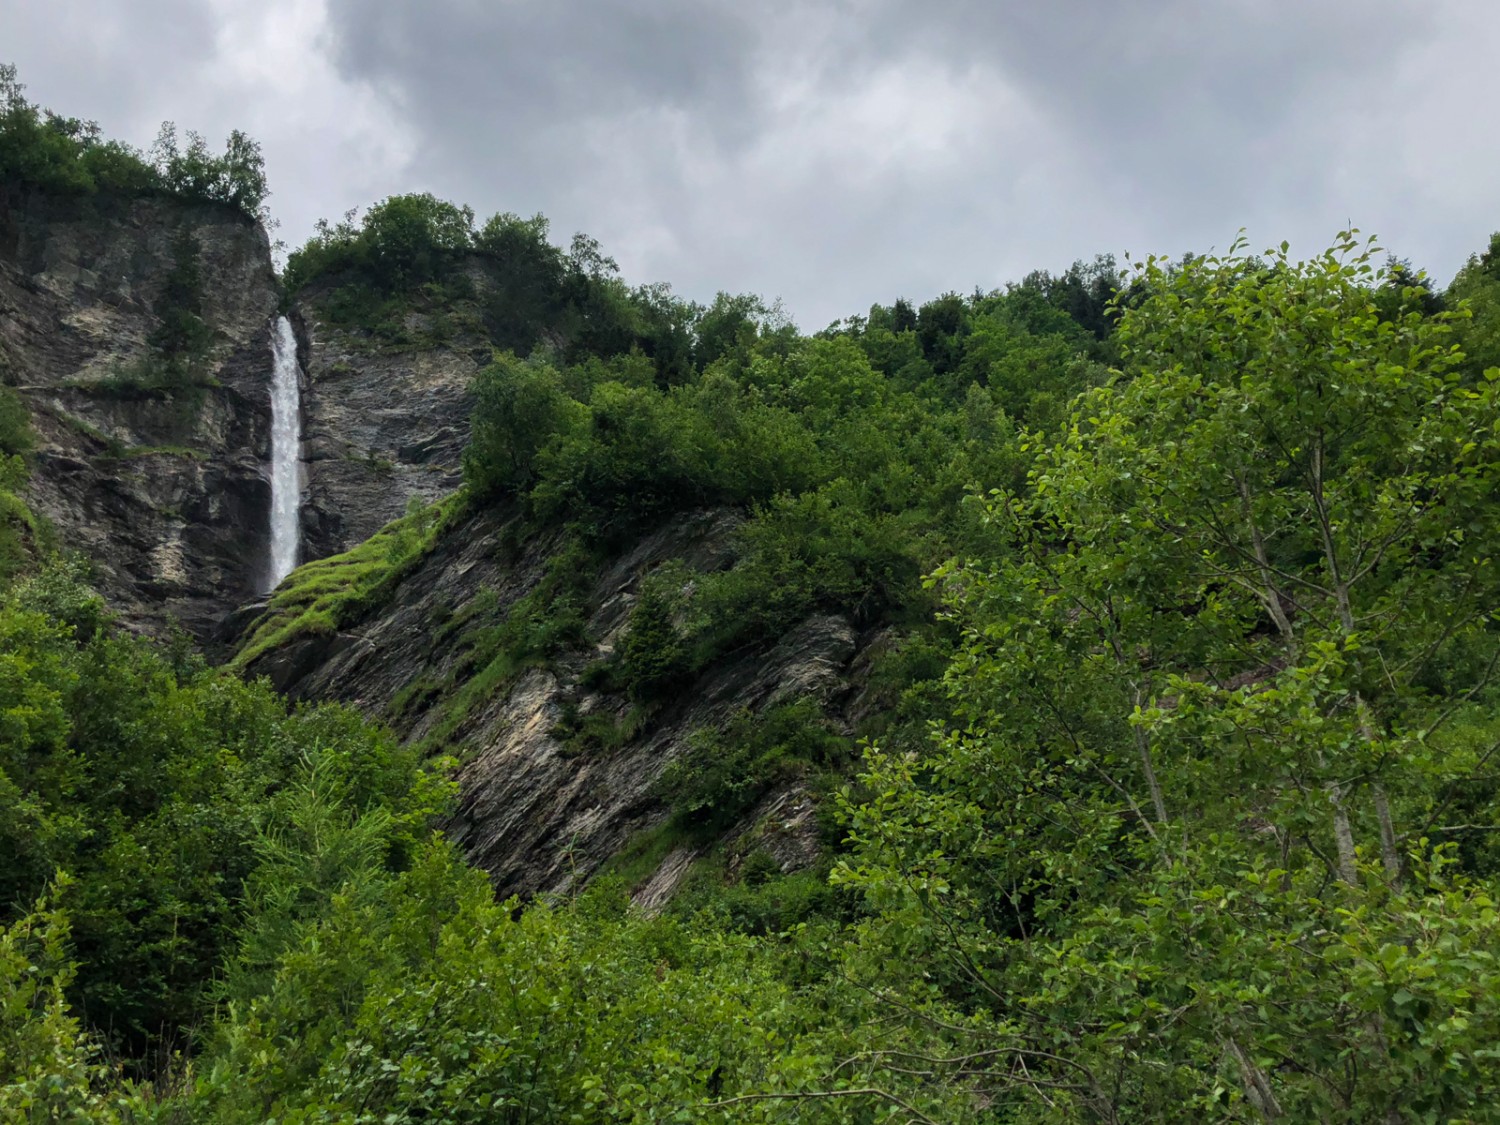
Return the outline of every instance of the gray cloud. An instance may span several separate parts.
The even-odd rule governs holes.
[[[107,0],[59,0],[0,18],[0,35],[40,99],[140,136],[163,116],[217,135],[238,124],[262,138],[287,238],[304,238],[313,219],[402,190],[430,190],[489,211],[546,212],[560,237],[580,228],[598,236],[634,280],[666,280],[700,300],[722,287],[779,296],[809,328],[892,297],[989,286],[1100,251],[1170,252],[1226,245],[1244,225],[1257,245],[1286,239],[1313,253],[1350,219],[1445,279],[1500,221],[1500,157],[1489,143],[1497,122],[1487,74],[1500,44],[1500,14],[1489,1],[1315,0],[1056,0],[774,0],[755,6],[721,0],[266,0],[142,0],[125,20]]]

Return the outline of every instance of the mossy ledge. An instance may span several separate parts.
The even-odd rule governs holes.
[[[247,671],[258,658],[298,637],[333,633],[382,603],[402,576],[437,544],[445,528],[465,513],[469,499],[462,489],[436,504],[414,508],[347,552],[308,562],[294,570],[271,595],[267,609],[247,632],[228,665],[237,671]]]

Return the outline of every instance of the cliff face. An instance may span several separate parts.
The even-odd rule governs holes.
[[[58,198],[7,185],[0,193],[0,379],[19,389],[38,437],[28,501],[55,526],[61,546],[83,552],[92,562],[95,583],[131,626],[158,632],[174,621],[204,639],[225,610],[259,593],[266,572],[269,487],[267,482],[269,334],[278,294],[265,231],[229,208],[166,199]],[[163,389],[142,377],[161,331],[167,288],[185,273],[196,276],[196,298],[207,337],[195,356],[192,385]]]
[[[302,512],[303,559],[316,559],[347,550],[403,514],[413,498],[428,504],[450,493],[461,484],[461,456],[469,434],[470,383],[475,373],[491,359],[491,348],[483,337],[462,335],[428,347],[377,348],[365,333],[340,327],[325,314],[324,294],[314,291],[298,298],[293,313],[304,371],[303,429],[306,487]],[[422,332],[421,314],[413,314],[412,331]]]
[[[210,644],[225,613],[263,595],[268,574],[271,334],[279,295],[265,231],[232,209],[167,199],[65,198],[9,187],[0,192],[0,378],[23,394],[38,438],[28,501],[55,526],[60,544],[89,558],[95,583],[130,626],[158,633],[174,621]],[[404,512],[410,499],[435,500],[457,488],[468,430],[469,380],[491,355],[483,339],[456,339],[442,346],[385,350],[325,319],[316,293],[304,296],[291,311],[304,370],[302,559],[320,558],[352,547]],[[210,335],[187,386],[158,387],[142,377],[157,352],[168,289],[188,266],[200,315]]]
[[[474,663],[474,638],[537,589],[566,547],[561,532],[516,542],[517,524],[503,513],[472,514],[442,534],[436,547],[398,582],[385,605],[332,634],[303,637],[267,653],[250,667],[297,697],[344,700],[391,721],[405,738],[419,742],[438,732],[461,756],[461,804],[448,831],[474,861],[490,872],[501,895],[560,892],[595,873],[633,840],[665,824],[671,812],[658,787],[664,771],[690,750],[697,731],[723,728],[738,716],[799,699],[813,698],[847,728],[857,720],[871,639],[835,615],[809,618],[768,651],[731,654],[713,664],[635,729],[629,699],[591,684],[585,670],[617,645],[646,575],[671,560],[699,574],[732,564],[737,513],[708,511],[676,518],[603,565],[588,581],[582,643],[485,688],[485,670]],[[664,902],[696,856],[724,844],[731,863],[751,849],[764,851],[786,871],[808,866],[821,852],[813,802],[799,783],[779,784],[719,839],[686,841],[665,856],[637,895],[648,905]],[[627,733],[617,745],[578,747],[565,734],[567,716],[595,716]],[[453,710],[467,692],[469,706]]]

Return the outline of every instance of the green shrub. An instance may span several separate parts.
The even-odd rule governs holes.
[[[29,912],[7,925],[0,923],[0,1119],[18,1122],[118,1122],[116,1107],[122,1099],[105,1097],[98,1089],[110,1075],[99,1059],[99,1053],[70,1013],[65,995],[73,979],[73,967],[68,958],[69,927],[65,914],[44,898]],[[61,876],[51,889],[65,893],[69,881]]]
[[[35,436],[31,427],[29,413],[20,395],[9,387],[0,385],[0,458],[24,456],[34,447]]]
[[[762,714],[741,713],[723,731],[704,727],[693,735],[687,752],[667,767],[658,783],[657,794],[671,806],[676,824],[698,833],[714,835],[731,826],[773,787],[814,770],[831,768],[849,758],[850,741],[834,731],[816,702],[804,699],[777,706]]]
[[[689,671],[687,656],[674,616],[680,596],[674,586],[680,585],[681,573],[680,568],[663,568],[644,581],[619,648],[617,681],[636,703],[652,703],[671,693],[680,686]]]
[[[551,444],[562,439],[584,422],[588,411],[564,393],[558,373],[549,365],[518,360],[512,355],[502,355],[475,377],[471,438],[463,456],[465,480],[476,497],[513,495],[529,487],[538,473],[538,455]]]
[[[78,969],[67,994],[95,1030],[127,1058],[170,1045],[208,1016],[211,984],[235,942],[248,885],[258,865],[255,840],[277,832],[271,824],[290,784],[315,761],[318,785],[338,818],[379,810],[378,863],[399,869],[424,837],[447,789],[422,775],[419,757],[352,712],[334,706],[293,711],[263,683],[247,684],[139,639],[115,634],[100,621],[98,597],[56,571],[19,586],[0,603],[0,919],[12,920],[14,907],[40,897],[60,870],[74,877],[66,901]]]
[[[202,137],[190,131],[186,150],[179,147],[174,126],[165,123],[148,159],[128,145],[104,140],[97,124],[55,114],[27,102],[14,65],[0,65],[0,180],[33,185],[44,190],[79,195],[108,191],[130,196],[163,192],[186,200],[227,204],[253,219],[264,220],[263,204],[268,193],[259,145],[238,130],[231,132],[223,156],[212,155]]]

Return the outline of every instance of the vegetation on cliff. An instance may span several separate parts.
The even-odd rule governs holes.
[[[20,494],[30,475],[26,455],[31,451],[34,439],[25,405],[13,390],[0,383],[0,583],[5,583],[21,570],[31,556],[39,530],[38,523]]]
[[[214,155],[201,135],[190,131],[184,148],[172,123],[165,123],[148,154],[121,142],[105,138],[96,123],[62,116],[28,101],[14,65],[0,64],[0,181],[67,196],[85,196],[106,192],[129,197],[164,193],[184,200],[226,204],[259,221],[267,216],[264,207],[268,192],[262,155],[256,142],[238,130],[231,132],[222,155]]]

